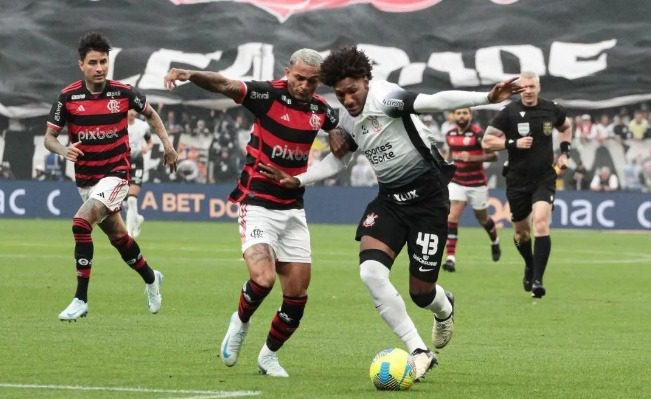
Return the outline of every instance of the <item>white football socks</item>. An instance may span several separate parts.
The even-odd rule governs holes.
[[[440,285],[436,284],[436,293],[434,298],[431,304],[425,307],[432,311],[437,319],[442,320],[447,319],[450,315],[452,311],[452,306],[450,302],[445,294],[445,290]]]
[[[404,343],[408,349],[409,353],[413,352],[417,348],[425,349],[427,346],[419,334],[413,322],[406,311],[406,306],[404,301],[396,289],[389,280],[389,269],[379,262],[374,260],[366,260],[360,266],[360,276],[367,288],[375,306],[383,320]]]
[[[137,198],[134,196],[127,196],[127,206],[126,219],[127,229],[130,235],[137,222],[137,214],[138,216],[137,207]]]

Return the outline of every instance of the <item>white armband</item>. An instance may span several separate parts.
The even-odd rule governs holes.
[[[413,107],[416,112],[433,112],[474,106],[488,104],[488,92],[463,91],[457,90],[451,90],[447,91],[442,91],[431,95],[423,94],[418,94],[414,101]]]
[[[345,162],[338,158],[333,153],[329,153],[325,158],[314,164],[305,172],[295,176],[299,181],[301,186],[308,185],[335,175],[346,168]]]

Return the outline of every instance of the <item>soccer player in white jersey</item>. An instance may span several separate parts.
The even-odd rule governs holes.
[[[144,160],[143,155],[147,153],[151,148],[152,144],[151,139],[150,127],[148,123],[138,118],[136,111],[130,110],[128,114],[128,128],[131,163],[131,172],[126,202],[127,202],[126,227],[129,235],[136,238],[140,235],[144,217],[138,213],[138,198],[144,178]]]
[[[447,236],[447,219],[449,204],[447,185],[455,168],[443,160],[438,152],[431,153],[424,126],[416,114],[503,101],[521,90],[514,79],[498,83],[488,92],[445,91],[432,95],[407,92],[395,84],[381,80],[372,80],[372,64],[366,55],[355,47],[345,47],[333,52],[324,61],[321,68],[321,79],[325,84],[334,88],[337,98],[348,112],[341,115],[339,128],[345,132],[343,136],[331,133],[330,145],[334,152],[301,174],[293,177],[273,167],[266,167],[264,172],[286,187],[306,185],[333,175],[346,168],[340,158],[344,153],[359,150],[369,159],[378,178],[379,195],[369,204],[357,228],[356,238],[360,243],[360,275],[382,319],[404,343],[414,360],[417,380],[422,378],[429,369],[439,363],[438,359],[421,337],[407,311],[405,303],[388,277],[394,260],[406,243],[410,266],[409,291],[414,304],[433,312],[432,344],[436,352],[447,345],[453,332],[453,296],[436,283]]]

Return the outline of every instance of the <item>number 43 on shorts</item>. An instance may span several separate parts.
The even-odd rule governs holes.
[[[422,250],[422,254],[425,256],[430,256],[434,255],[437,251],[438,247],[439,239],[437,235],[429,233],[425,233],[419,232],[417,237],[416,244],[420,246]]]

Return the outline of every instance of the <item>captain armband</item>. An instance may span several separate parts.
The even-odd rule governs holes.
[[[565,154],[567,158],[570,158],[570,153],[571,147],[570,142],[564,141],[560,143],[560,150],[561,154]]]

